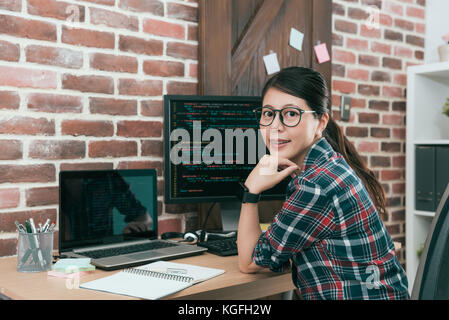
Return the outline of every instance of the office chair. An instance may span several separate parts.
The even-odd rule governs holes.
[[[449,300],[449,209],[449,184],[448,184],[439,204],[431,225],[420,260],[412,292],[411,298],[421,300]]]

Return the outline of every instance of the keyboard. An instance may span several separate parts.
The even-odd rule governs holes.
[[[146,243],[120,247],[112,248],[95,250],[83,251],[84,252],[79,251],[75,252],[77,253],[93,259],[103,258],[107,257],[144,251],[176,246],[178,244],[168,242],[160,241],[153,241]]]
[[[231,238],[225,238],[217,240],[210,240],[206,242],[200,242],[196,245],[207,248],[209,253],[215,254],[221,256],[228,256],[237,255],[238,253],[236,240],[237,240],[236,236]]]

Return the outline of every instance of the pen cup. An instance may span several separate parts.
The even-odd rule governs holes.
[[[53,232],[31,233],[25,233],[19,232],[18,241],[18,256],[17,254],[18,263],[17,270],[20,272],[41,272],[50,270],[52,265],[53,239]]]

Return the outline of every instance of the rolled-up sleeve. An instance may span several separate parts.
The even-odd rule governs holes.
[[[252,258],[255,264],[263,267],[267,267],[276,272],[282,272],[285,266],[293,255],[313,244],[315,242],[323,239],[331,233],[334,228],[334,214],[328,198],[322,189],[317,185],[303,178],[297,178],[291,183],[294,183],[294,188],[290,188],[291,192],[287,196],[283,206],[266,232],[262,233],[254,249]]]

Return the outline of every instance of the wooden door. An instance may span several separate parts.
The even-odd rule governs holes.
[[[280,67],[297,66],[311,67],[323,74],[331,91],[331,62],[318,64],[313,49],[316,44],[325,42],[331,56],[332,36],[332,2],[328,0],[199,0],[199,94],[206,95],[260,96],[264,84],[268,77],[262,57],[276,51]],[[259,207],[259,211],[261,222],[269,222],[282,206],[283,201],[263,201]],[[304,34],[303,47],[300,52],[289,45],[290,29],[295,28]],[[207,229],[218,229],[222,226],[219,217],[220,206],[216,205],[213,209],[208,220]],[[203,223],[205,216],[211,204],[199,205],[199,224]]]
[[[302,66],[311,67],[321,72],[325,76],[330,89],[331,63],[318,64],[312,48],[317,44],[325,42],[331,55],[332,31],[331,33],[332,6],[331,1],[325,0],[200,0],[199,47],[199,93],[206,95],[260,95],[263,85],[269,77],[264,66],[263,56],[276,51],[281,68],[291,66]],[[290,28],[294,28],[304,33],[303,49],[299,51],[289,45]]]

